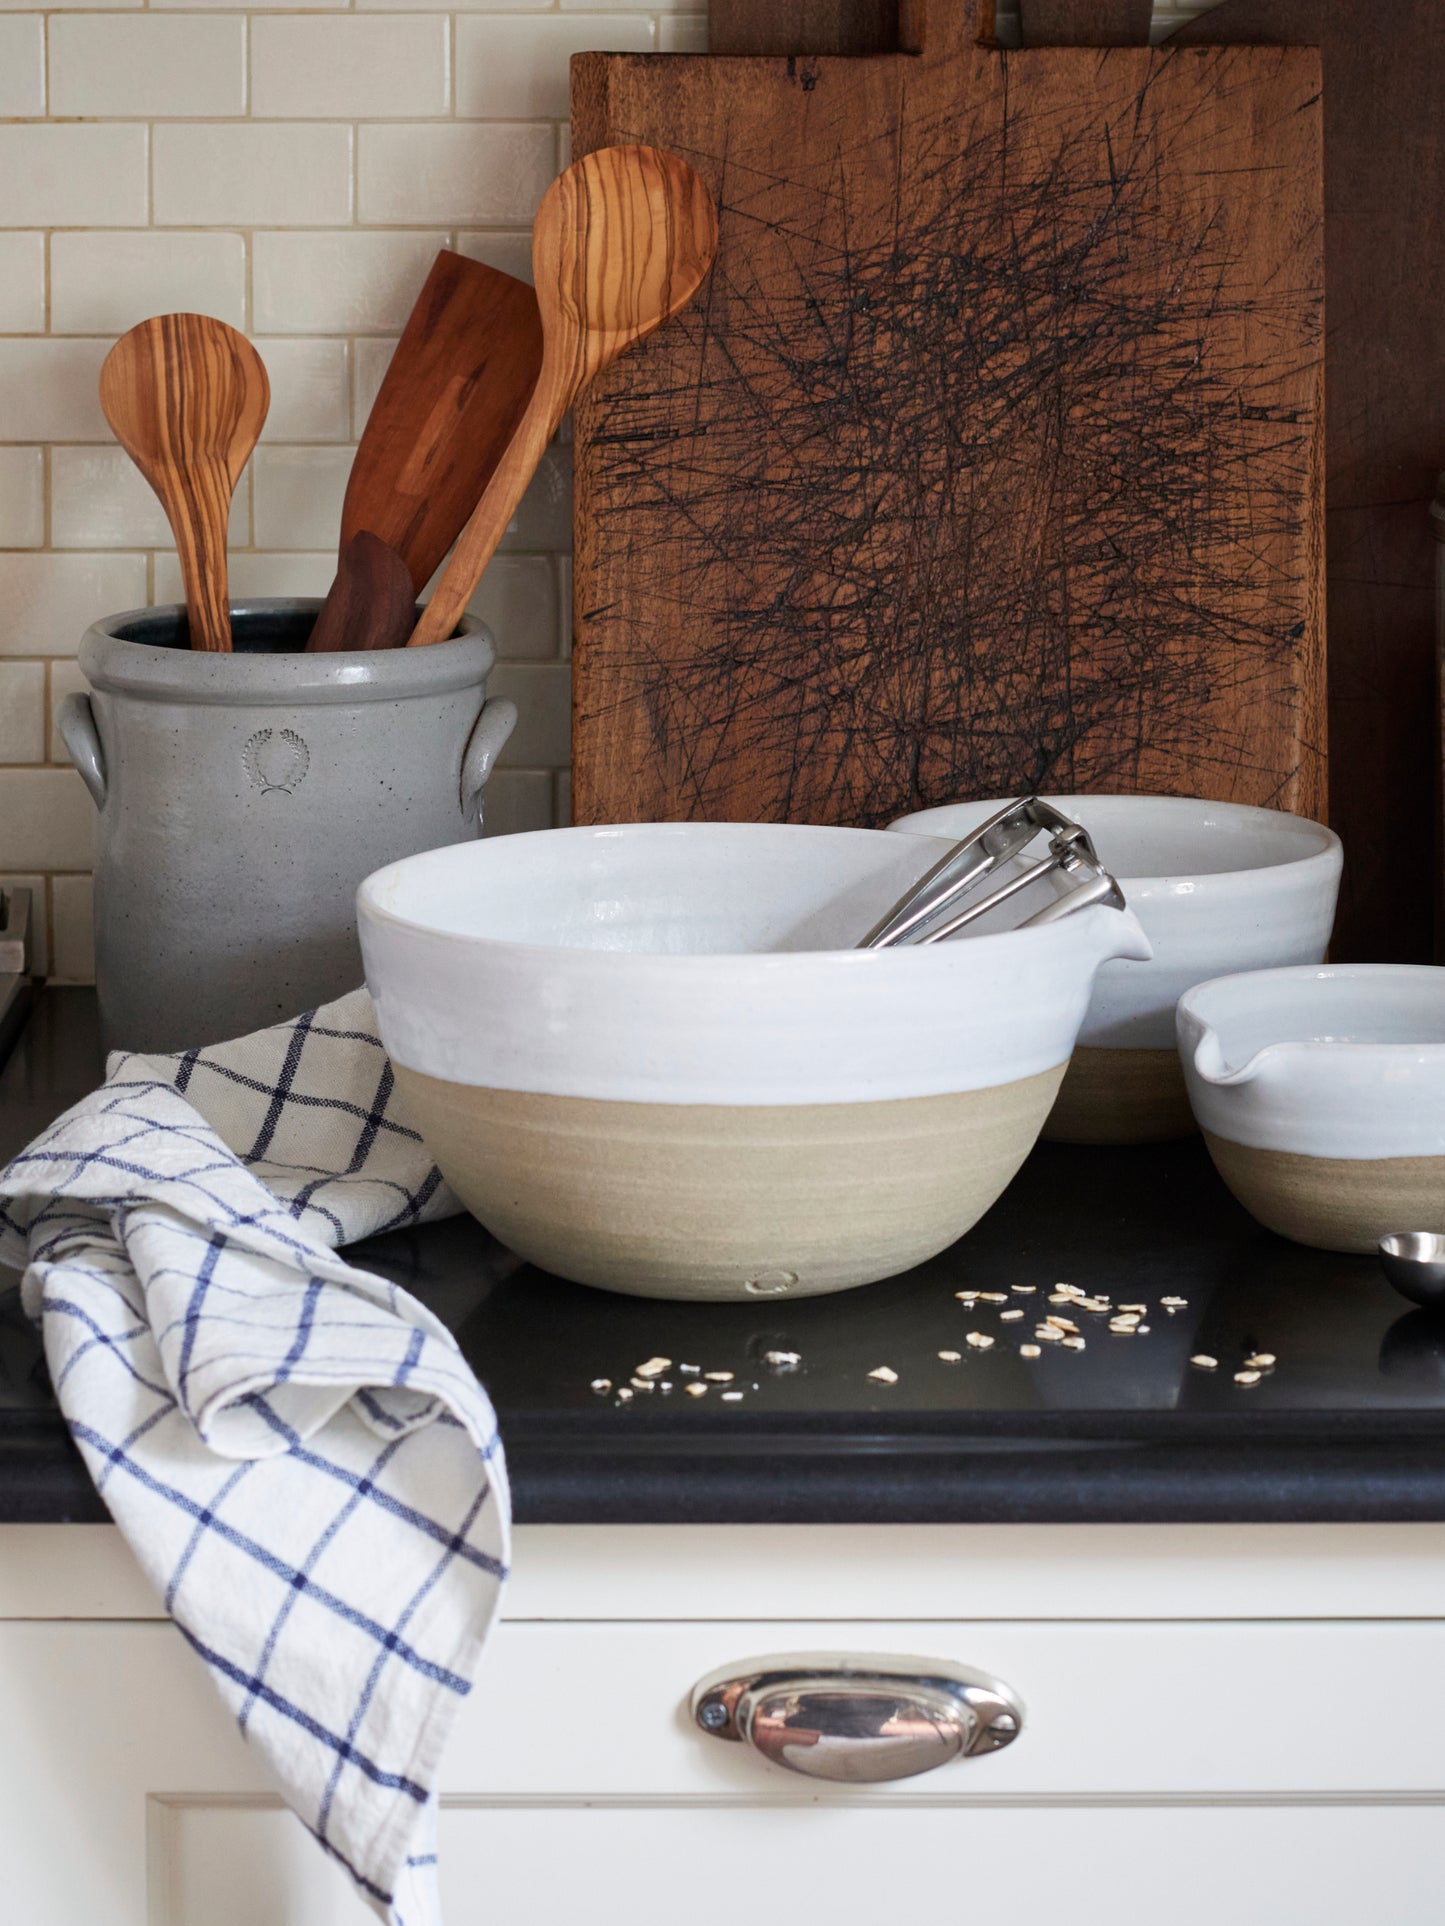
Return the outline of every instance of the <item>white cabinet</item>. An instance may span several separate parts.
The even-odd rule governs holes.
[[[448,1926],[560,1926],[581,1917],[636,1926],[731,1926],[818,1917],[845,1926],[904,1915],[960,1923],[991,1915],[1017,1926],[1213,1926],[1221,1914],[1260,1926],[1419,1926],[1442,1911],[1439,1840],[1445,1791],[1445,1528],[649,1529],[522,1531],[516,1581],[445,1763],[442,1851]],[[162,1618],[108,1529],[0,1529],[0,1921],[13,1926],[362,1926],[371,1916],[290,1816],[279,1810],[196,1661]],[[1027,1708],[1022,1735],[1004,1751],[891,1785],[844,1788],[788,1774],[693,1728],[685,1704],[696,1679],[731,1661],[798,1649],[918,1653],[979,1667],[1007,1681]]]

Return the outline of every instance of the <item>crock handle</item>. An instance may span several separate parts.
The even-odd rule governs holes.
[[[465,749],[461,767],[460,798],[464,816],[480,809],[481,793],[498,757],[511,735],[518,718],[517,705],[508,698],[495,698],[485,702]]]
[[[58,730],[73,761],[97,807],[103,807],[106,799],[107,785],[103,751],[96,729],[90,697],[82,693],[70,693],[65,696],[58,710],[56,720]]]

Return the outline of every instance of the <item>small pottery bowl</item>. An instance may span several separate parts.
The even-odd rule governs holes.
[[[367,977],[401,1093],[446,1178],[470,1210],[516,1252],[558,1275],[636,1295],[718,1299],[837,1291],[903,1271],[948,1246],[992,1204],[1027,1154],[1054,1099],[1100,961],[1148,951],[1132,913],[1097,905],[1049,925],[882,952],[851,947],[942,852],[935,840],[832,827],[697,823],[549,830],[438,850],[379,870],[359,891],[360,930]]]
[[[1105,795],[1047,798],[1089,831],[1105,867],[1117,877],[1152,946],[1151,960],[1108,963],[1100,970],[1072,1063],[1042,1135],[1057,1141],[1118,1144],[1155,1141],[1191,1134],[1194,1128],[1174,1040],[1174,1009],[1180,995],[1195,983],[1223,973],[1323,960],[1332,927],[1342,864],[1340,839],[1320,824],[1282,812],[1185,798]],[[935,808],[898,819],[889,828],[962,839],[1003,804],[978,801]]]
[[[1216,1166],[1235,1195],[1262,1224],[1298,1242],[1335,1251],[1374,1253],[1381,1238],[1402,1228],[1445,1233],[1445,971],[1421,966],[1354,965],[1252,972],[1200,984],[1183,995],[1178,1008],[1178,1039],[1190,1100]]]

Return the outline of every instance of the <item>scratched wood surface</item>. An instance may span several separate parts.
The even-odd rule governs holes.
[[[959,8],[922,21],[918,57],[770,60],[582,55],[572,65],[576,149],[635,138],[673,147],[699,170],[719,199],[720,255],[693,309],[602,378],[577,414],[574,807],[578,821],[684,818],[828,820],[872,824],[943,799],[1045,788],[1195,793],[1319,812],[1324,801],[1319,468],[1320,288],[1319,63],[1310,51],[980,50]]]
[[[1180,35],[1181,42],[1320,43],[1324,86],[1326,312],[1326,497],[1332,821],[1345,843],[1346,861],[1334,952],[1339,958],[1429,960],[1432,901],[1438,906],[1442,878],[1435,764],[1438,708],[1432,618],[1432,554],[1428,507],[1437,470],[1445,466],[1445,254],[1440,215],[1441,182],[1445,179],[1445,9],[1438,0],[1228,0]]]

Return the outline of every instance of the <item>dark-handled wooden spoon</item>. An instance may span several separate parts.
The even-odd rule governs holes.
[[[357,449],[343,505],[340,570],[308,648],[388,646],[375,630],[341,642],[339,601],[346,598],[349,622],[360,612],[346,575],[349,546],[362,530],[379,538],[402,556],[410,572],[413,596],[426,585],[470,515],[513,436],[532,394],[542,362],[542,330],[536,295],[526,283],[480,262],[443,250],[437,257],[395,350]],[[405,642],[410,621],[392,641]]]
[[[545,194],[533,225],[533,266],[544,337],[542,366],[531,400],[409,641],[413,647],[450,637],[566,410],[602,369],[676,313],[691,297],[709,270],[717,243],[716,213],[701,180],[685,162],[662,149],[619,145],[599,150],[570,165]]]
[[[113,432],[159,497],[177,542],[192,648],[213,651],[231,650],[226,530],[236,483],[258,440],[269,406],[269,382],[259,355],[242,334],[213,317],[184,313],[158,316],[138,324],[119,339],[101,366],[100,403]]]
[[[416,599],[410,572],[399,551],[364,529],[353,536],[342,553],[338,573],[306,645],[308,651],[361,651],[404,646],[416,618]]]

